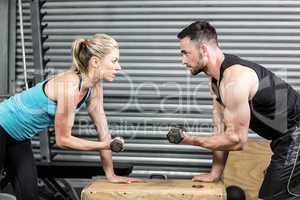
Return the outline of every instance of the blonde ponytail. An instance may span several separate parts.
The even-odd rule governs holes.
[[[72,60],[73,64],[71,69],[77,73],[84,73],[84,74],[88,72],[88,66],[90,58],[94,55],[100,58],[101,59],[106,55],[110,53],[113,48],[119,48],[119,46],[116,40],[115,40],[110,36],[106,34],[95,34],[92,38],[87,40],[83,38],[77,39],[73,42],[72,49]]]

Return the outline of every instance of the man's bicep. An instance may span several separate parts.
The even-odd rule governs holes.
[[[224,110],[224,121],[227,127],[227,128],[233,125],[237,128],[240,127],[244,127],[248,128],[249,127],[250,119],[250,110],[249,105],[246,101],[246,103],[240,103],[235,105],[237,106],[230,108],[226,107]]]
[[[250,113],[249,100],[251,84],[249,84],[248,77],[248,76],[242,74],[238,77],[230,77],[224,82],[223,89],[223,98],[225,106],[224,115],[224,121],[227,127],[227,128],[233,125],[237,128],[238,127],[249,127],[250,119]]]
[[[237,136],[244,143],[247,141],[249,125],[250,123],[250,116],[251,118],[250,112],[250,108],[247,99],[240,97],[232,97],[230,105],[226,106],[224,110],[224,121],[226,128],[225,134],[233,134]]]

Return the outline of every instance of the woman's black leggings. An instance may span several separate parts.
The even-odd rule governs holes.
[[[4,168],[8,176],[15,191],[18,200],[38,200],[37,183],[37,172],[31,146],[31,140],[19,141],[14,140],[0,125],[0,171]]]

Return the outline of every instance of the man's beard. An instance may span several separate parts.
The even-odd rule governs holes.
[[[191,74],[195,76],[196,75],[202,72],[206,73],[207,71],[207,65],[204,64],[203,61],[202,62],[198,62],[196,66],[195,67],[187,66],[190,68]]]
[[[196,67],[192,68],[191,69],[191,74],[195,76],[196,75],[202,72],[206,72],[207,70],[207,69],[206,65],[199,65],[199,63]]]
[[[206,73],[207,71],[207,67],[204,63],[203,61],[203,57],[200,53],[199,56],[199,61],[195,67],[190,66],[186,66],[190,68],[191,74],[195,76],[196,75],[202,72]]]

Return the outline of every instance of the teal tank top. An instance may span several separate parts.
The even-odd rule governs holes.
[[[56,111],[57,103],[46,96],[43,88],[48,80],[46,80],[39,83],[30,89],[17,94],[4,101],[0,105],[0,125],[10,136],[16,140],[20,141],[32,138],[35,135],[39,133],[44,129],[52,125],[53,125]],[[86,101],[90,97],[91,89],[89,89],[86,95],[78,105],[75,112],[77,112],[82,108]],[[80,87],[81,89],[82,80],[80,76]]]

